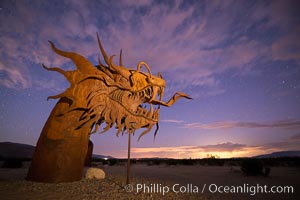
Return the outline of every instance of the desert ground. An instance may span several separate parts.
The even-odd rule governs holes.
[[[238,166],[207,166],[195,165],[189,166],[179,165],[173,166],[163,164],[159,165],[136,164],[132,164],[131,171],[130,186],[126,186],[126,165],[115,165],[111,166],[94,163],[93,165],[104,170],[107,177],[103,180],[88,180],[83,178],[81,181],[66,183],[51,184],[30,182],[24,180],[30,163],[26,162],[22,168],[16,169],[0,168],[0,197],[4,200],[8,199],[12,200],[19,199],[70,199],[74,200],[81,199],[176,199],[273,199],[300,199],[300,172],[299,168],[293,167],[272,167],[269,177],[259,176],[247,176],[243,175]],[[293,186],[293,193],[276,193],[274,194],[262,192],[258,193],[255,189],[258,185],[262,187],[267,187],[268,191],[273,186],[280,186],[279,191],[285,186]],[[238,192],[234,192],[235,186],[243,187],[245,193]]]

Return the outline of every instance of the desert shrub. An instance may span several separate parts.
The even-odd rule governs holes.
[[[147,161],[147,165],[150,166],[154,165],[153,161],[149,160],[151,161]]]
[[[224,160],[220,159],[213,158],[209,158],[207,159],[206,160],[207,164],[210,166],[223,166],[224,164]]]
[[[225,162],[223,159],[218,159],[217,165],[220,166],[224,166]]]
[[[155,159],[147,161],[147,165],[149,166],[156,165],[160,165],[161,164],[161,160],[157,159]]]
[[[265,167],[264,170],[263,175],[266,177],[268,177],[271,171],[271,168],[269,167]]]
[[[92,162],[91,165],[92,167],[96,167],[100,165],[98,164],[101,162]]]
[[[263,161],[264,165],[269,166],[280,166],[280,159],[272,158],[264,158]]]
[[[193,160],[191,159],[182,159],[181,161],[180,159],[180,164],[183,165],[194,165],[195,164]]]
[[[230,166],[236,166],[239,165],[235,162],[231,161],[227,164]]]
[[[198,161],[198,164],[203,166],[206,165],[206,159],[202,159]]]
[[[173,159],[169,159],[168,161],[167,159],[167,163],[166,161],[167,165],[175,165],[173,166],[177,165],[177,161]]]
[[[160,165],[161,164],[161,160],[155,159],[154,161],[153,159],[153,164],[156,165]]]
[[[112,166],[118,163],[117,159],[110,159],[109,161],[109,165]]]
[[[138,164],[138,160],[133,158],[134,159],[130,159],[130,163],[133,164]],[[125,160],[126,164],[128,161],[126,158]]]
[[[262,175],[263,173],[263,162],[261,160],[257,159],[247,159],[243,161],[242,160],[241,168],[242,172],[246,175],[249,176],[253,176]]]
[[[15,159],[11,158],[13,159],[8,159],[3,162],[2,167],[3,168],[19,168],[23,167],[23,163],[22,160],[18,159]]]
[[[102,161],[102,165],[108,165],[109,163],[109,161],[104,159]]]

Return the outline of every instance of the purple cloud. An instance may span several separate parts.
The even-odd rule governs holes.
[[[289,139],[294,140],[300,140],[300,134],[295,134],[297,135],[294,135]]]
[[[200,129],[220,129],[239,128],[277,128],[292,129],[296,129],[300,128],[300,121],[298,120],[282,120],[280,121],[276,121],[267,123],[251,122],[243,122],[231,121],[217,122],[208,124],[196,123],[188,123],[184,125],[185,128]]]
[[[109,54],[117,54],[122,47],[124,54],[124,63],[134,69],[139,61],[144,60],[152,67],[154,72],[160,71],[171,78],[169,87],[182,90],[189,86],[209,88],[210,92],[202,95],[216,95],[224,93],[225,89],[216,81],[216,75],[221,74],[229,70],[234,70],[239,74],[248,73],[255,62],[262,57],[266,60],[282,60],[299,59],[298,51],[290,52],[289,47],[293,42],[295,36],[290,36],[284,33],[269,45],[257,38],[249,36],[248,31],[265,31],[275,27],[279,30],[286,30],[283,22],[292,18],[286,10],[290,6],[282,6],[280,1],[269,4],[258,3],[226,2],[211,1],[206,3],[199,2],[191,4],[183,1],[174,1],[169,4],[161,2],[143,1],[136,2],[128,0],[116,3],[77,2],[61,1],[59,7],[51,2],[43,3],[36,1],[30,4],[23,2],[16,4],[4,4],[1,13],[1,34],[0,38],[1,48],[1,72],[6,74],[0,84],[7,87],[39,87],[31,80],[40,78],[36,75],[24,72],[30,70],[34,64],[44,63],[50,66],[58,67],[70,62],[57,56],[50,50],[47,40],[53,40],[60,48],[80,53],[95,61],[99,52],[96,41],[96,32],[98,31]],[[12,68],[14,73],[9,70],[4,68]],[[12,15],[8,14],[11,9]],[[264,19],[266,23],[261,23]]]
[[[197,147],[207,152],[215,151],[214,152],[228,151],[232,152],[230,151],[240,150],[248,146],[244,144],[243,144],[228,142],[224,143],[222,143],[211,145],[206,145]]]
[[[184,122],[182,120],[172,119],[164,119],[166,120],[161,120],[161,122],[172,123],[178,124],[182,124]]]
[[[300,42],[299,38],[300,32],[300,27],[298,27],[298,29],[285,36],[282,37],[276,41],[272,44],[272,58],[275,60],[295,60],[299,62],[300,58]]]

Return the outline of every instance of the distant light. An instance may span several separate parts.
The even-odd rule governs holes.
[[[106,158],[105,156],[104,160],[108,160],[107,156]]]

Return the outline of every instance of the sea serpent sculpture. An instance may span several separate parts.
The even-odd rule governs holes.
[[[166,102],[162,100],[166,84],[160,73],[156,76],[152,74],[149,66],[144,62],[139,62],[136,70],[124,67],[122,63],[122,51],[120,51],[119,66],[113,62],[114,55],[108,57],[97,34],[98,44],[102,55],[106,64],[101,63],[99,56],[98,59],[99,64],[95,66],[80,54],[59,50],[50,40],[49,42],[53,51],[57,54],[72,60],[76,67],[76,70],[70,71],[65,71],[59,68],[50,68],[43,65],[46,70],[59,72],[69,81],[70,87],[62,93],[57,95],[48,97],[48,99],[60,99],[50,115],[43,129],[37,144],[30,169],[27,176],[27,180],[43,182],[66,182],[80,180],[82,176],[85,158],[90,134],[97,133],[102,124],[106,124],[104,128],[100,133],[104,133],[114,126],[117,130],[116,135],[122,133],[134,134],[136,130],[141,128],[146,129],[139,135],[138,140],[156,125],[155,136],[158,130],[158,125],[160,113],[160,106],[170,107],[181,97],[191,99],[189,96],[181,92],[176,92],[170,100]],[[145,67],[148,73],[142,72],[140,67]]]

